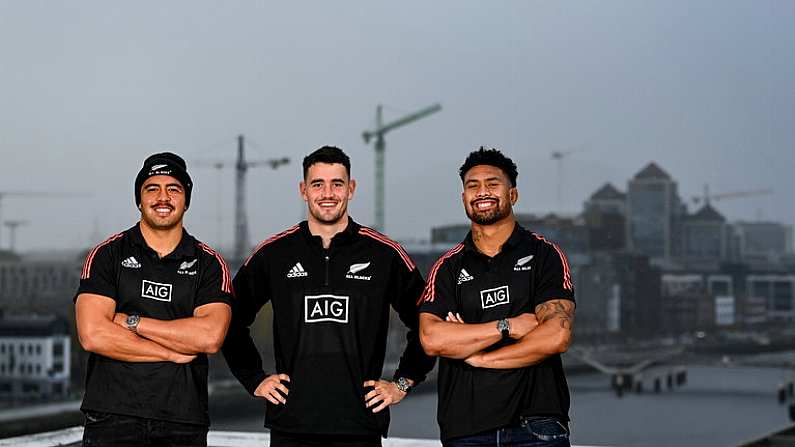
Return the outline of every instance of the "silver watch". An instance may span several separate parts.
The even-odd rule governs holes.
[[[508,320],[506,319],[501,319],[497,321],[497,329],[501,332],[503,339],[506,339],[510,337],[510,324]]]
[[[129,330],[133,332],[137,332],[137,328],[140,322],[141,317],[139,315],[135,314],[130,314],[126,319],[126,325]]]
[[[399,390],[405,393],[407,393],[411,390],[412,386],[408,380],[409,379],[407,379],[403,377],[399,377],[395,382],[396,385]]]

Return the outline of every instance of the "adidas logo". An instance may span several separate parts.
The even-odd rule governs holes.
[[[457,282],[459,285],[465,282],[470,281],[474,279],[474,277],[469,274],[466,270],[462,268],[459,274],[459,276]]]
[[[290,270],[287,274],[287,278],[291,278],[304,277],[308,276],[308,272],[306,272],[300,262],[297,262]]]
[[[121,262],[121,265],[126,268],[135,268],[133,269],[141,268],[141,264],[133,257],[132,256],[125,259]]]
[[[515,265],[514,268],[515,271],[525,271],[530,270],[532,266],[526,264],[529,262],[533,259],[534,255],[528,255],[517,260]]]

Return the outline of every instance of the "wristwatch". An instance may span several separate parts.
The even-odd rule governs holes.
[[[126,319],[126,325],[129,330],[133,332],[137,332],[137,328],[140,322],[141,317],[139,315],[135,314],[130,314]]]
[[[508,320],[509,319],[501,319],[497,321],[497,329],[501,332],[503,340],[504,339],[506,339],[510,337],[510,324]]]
[[[395,382],[396,385],[399,390],[405,393],[407,393],[411,390],[412,386],[408,380],[409,379],[407,379],[403,377],[399,377]]]

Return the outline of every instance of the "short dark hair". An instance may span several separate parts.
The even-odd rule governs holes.
[[[303,160],[303,174],[305,179],[309,169],[309,168],[316,163],[322,163],[333,164],[338,163],[344,166],[349,177],[351,168],[349,158],[340,148],[333,146],[323,146],[305,157]]]
[[[509,178],[512,187],[516,187],[516,182],[518,175],[517,166],[511,159],[507,157],[499,150],[492,148],[487,149],[483,145],[479,149],[470,153],[459,170],[460,177],[463,184],[466,173],[475,166],[482,165],[494,166],[502,170]]]

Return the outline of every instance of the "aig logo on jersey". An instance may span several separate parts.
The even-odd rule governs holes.
[[[305,296],[305,323],[329,322],[344,323],[348,323],[349,307],[349,296],[323,295],[316,295],[314,296]]]
[[[172,285],[153,282],[146,280],[142,280],[142,287],[141,296],[144,298],[148,298],[156,300],[170,302],[172,295]]]
[[[495,288],[480,291],[481,300],[483,309],[489,308],[510,303],[509,290],[508,286],[503,286]]]

